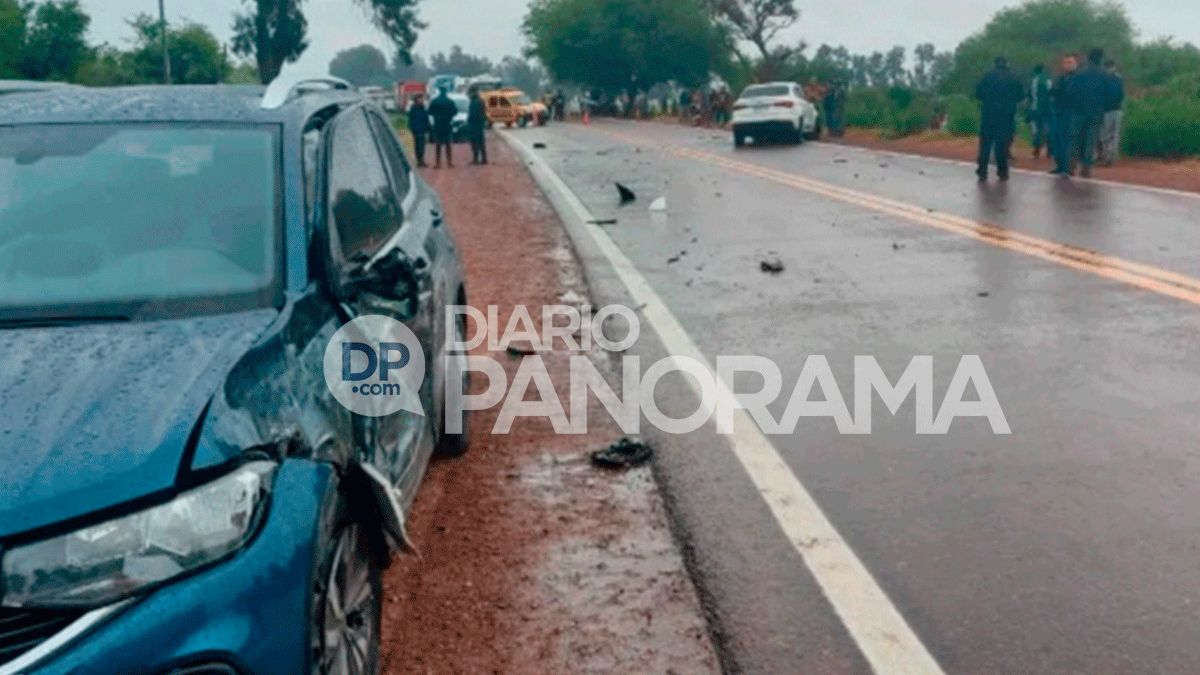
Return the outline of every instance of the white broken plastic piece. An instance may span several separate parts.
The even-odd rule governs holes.
[[[649,207],[650,212],[665,212],[667,209],[667,203],[665,197],[659,197],[653,201]]]

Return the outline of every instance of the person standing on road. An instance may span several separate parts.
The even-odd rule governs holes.
[[[844,111],[847,95],[844,81],[838,80],[828,90],[824,98],[823,103],[827,128],[831,136],[840,137],[844,135]]]
[[[1071,176],[1071,133],[1075,105],[1074,100],[1073,83],[1078,65],[1077,56],[1069,54],[1062,58],[1060,74],[1052,86],[1050,93],[1052,104],[1052,113],[1050,146],[1055,162],[1055,168],[1049,172],[1065,178]]]
[[[1088,53],[1088,66],[1076,75],[1071,84],[1071,96],[1074,105],[1071,130],[1072,146],[1072,169],[1076,162],[1082,163],[1081,176],[1090,178],[1095,160],[1095,151],[1107,112],[1112,109],[1118,84],[1115,77],[1103,69],[1104,51],[1097,47]]]
[[[981,103],[981,125],[977,174],[980,182],[987,181],[990,158],[994,155],[999,179],[1004,181],[1009,179],[1009,148],[1015,133],[1015,117],[1017,106],[1025,97],[1024,88],[1009,68],[1007,58],[1000,56],[995,59],[994,67],[977,85],[975,94]]]
[[[1116,62],[1110,59],[1105,62],[1105,70],[1111,76],[1110,85],[1111,89],[1108,109],[1104,116],[1103,125],[1099,141],[1099,161],[1105,166],[1112,166],[1118,157],[1121,137],[1122,107],[1125,96],[1123,79],[1117,71]]]
[[[1049,138],[1052,113],[1050,97],[1051,83],[1042,64],[1036,64],[1034,68],[1029,94],[1029,105],[1027,118],[1032,130],[1033,157],[1037,159],[1041,157],[1042,150],[1047,144]]]
[[[414,98],[408,112],[408,127],[414,141],[414,153],[418,167],[423,168],[427,166],[425,160],[427,139],[430,131],[430,118],[422,95],[417,94]]]
[[[472,89],[470,93],[467,121],[467,128],[472,151],[472,164],[483,165],[488,164],[486,145],[486,106],[477,89]]]
[[[433,138],[435,146],[435,168],[440,168],[442,163],[442,154],[444,149],[448,167],[453,168],[452,149],[452,121],[458,111],[456,104],[449,98],[447,87],[440,87],[438,96],[430,103],[429,114],[432,119]]]
[[[557,91],[553,99],[554,120],[560,122],[565,121],[566,98],[562,89],[560,87]]]

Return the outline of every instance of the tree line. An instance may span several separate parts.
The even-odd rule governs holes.
[[[86,32],[92,20],[76,0],[0,0],[0,78],[65,81],[93,85],[115,85],[162,82],[164,78],[161,47],[163,25],[149,14],[139,14],[128,20],[133,36],[129,47],[123,48],[107,44],[89,45]],[[297,61],[309,46],[308,25],[304,13],[305,0],[242,0],[242,7],[232,15],[233,40],[228,50],[206,27],[196,22],[171,23],[166,28],[172,82],[183,84],[200,84],[221,82],[270,82],[286,63]],[[412,49],[423,26],[416,13],[417,0],[352,0],[368,11],[372,24],[394,45],[398,58],[405,63],[412,63]]]
[[[803,32],[802,15],[793,0],[534,0],[522,26],[532,54],[557,78],[613,93],[673,81],[685,86],[702,86],[715,74],[736,87],[757,81],[844,81],[855,87],[886,88],[900,86],[942,94],[969,93],[997,55],[1007,55],[1018,72],[1029,72],[1035,63],[1052,63],[1062,54],[1102,46],[1118,61],[1127,80],[1138,87],[1161,86],[1181,74],[1200,71],[1200,51],[1195,46],[1166,39],[1141,43],[1122,5],[1105,0],[1035,0],[998,12],[984,27],[950,51],[939,51],[930,43],[862,54],[827,43],[813,49],[797,35]]]

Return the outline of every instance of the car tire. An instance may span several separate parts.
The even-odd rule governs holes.
[[[443,428],[436,451],[437,456],[447,458],[461,457],[467,453],[470,443],[470,421],[468,411],[462,411],[461,433],[448,433],[445,429],[445,420],[446,414],[443,410]],[[466,368],[466,354],[448,354],[447,356],[461,359],[458,366],[461,370],[461,390],[464,394],[470,390],[470,370]],[[455,342],[460,343],[464,341],[466,330],[466,318],[464,314],[459,314],[455,323]],[[448,377],[444,377],[443,387],[449,388]],[[449,397],[443,391],[443,402],[448,401]],[[464,298],[459,304],[465,304]]]
[[[523,116],[518,119],[517,124],[519,128],[524,128],[528,126],[529,120],[528,116]]]
[[[822,124],[819,117],[814,124],[814,129],[806,134],[806,140],[813,141],[819,141],[823,130]]]
[[[339,493],[331,497],[336,501],[323,519],[317,550],[320,562],[314,575],[311,616],[312,672],[374,675],[380,671],[382,603],[382,575],[384,548],[375,530],[354,517],[345,498]]]
[[[745,146],[746,138],[745,134],[737,131],[734,131],[733,135],[735,148],[741,148]]]

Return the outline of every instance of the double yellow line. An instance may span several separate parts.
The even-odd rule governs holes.
[[[742,174],[756,177],[855,206],[931,227],[1159,294],[1200,306],[1200,279],[1018,232],[1007,228],[949,214],[934,212],[919,206],[846,188],[704,151],[668,144],[651,144],[675,156],[707,162]],[[627,143],[647,145],[645,140],[623,133],[606,130],[596,130]]]

